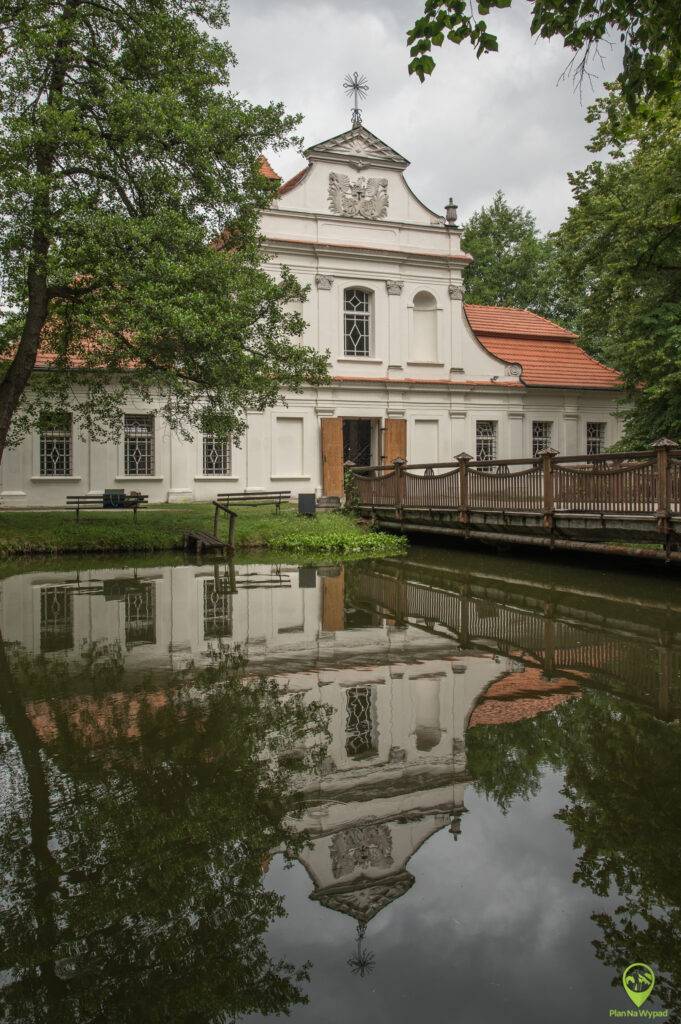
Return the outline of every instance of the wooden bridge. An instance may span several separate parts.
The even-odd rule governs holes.
[[[480,540],[543,546],[558,549],[588,551],[681,562],[681,447],[664,438],[645,451],[564,457],[549,449],[534,458],[478,461],[463,453],[452,463],[409,464],[399,459],[387,466],[349,467],[351,477],[349,499],[357,504],[361,514],[386,529]],[[637,542],[648,546],[637,549]]]
[[[354,604],[390,619],[397,627],[408,625],[454,640],[461,652],[486,652],[508,656],[527,666],[539,668],[548,680],[560,677],[619,696],[652,710],[659,717],[675,721],[681,713],[681,609],[675,604],[642,599],[629,596],[604,598],[601,592],[590,593],[529,580],[510,580],[447,569],[433,570],[433,565],[395,559],[349,567],[349,582]]]

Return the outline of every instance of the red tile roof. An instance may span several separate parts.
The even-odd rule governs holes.
[[[281,181],[281,176],[274,171],[267,158],[263,154],[260,158],[260,171],[265,177],[272,180]]]
[[[465,303],[465,309],[468,320],[474,332],[492,336],[496,335],[535,338],[556,338],[564,340],[577,338],[574,333],[535,313],[528,310],[504,307],[486,306]]]
[[[510,673],[490,685],[470,715],[468,727],[471,728],[482,725],[496,725],[507,724],[533,718],[538,715],[550,711],[568,699],[581,696],[579,686],[567,679],[560,679],[547,680],[538,668],[527,668],[517,672]]]
[[[576,335],[543,317],[526,310],[465,304],[464,309],[471,328],[482,345],[495,357],[507,363],[518,363],[522,369],[522,381],[529,386],[557,387],[612,390],[621,387],[621,379],[618,372],[604,365],[586,353],[575,341]]]

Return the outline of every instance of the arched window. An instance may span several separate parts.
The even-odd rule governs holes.
[[[420,291],[414,296],[413,305],[413,327],[412,350],[410,354],[410,359],[415,362],[437,362],[437,305],[435,297],[428,291]]]
[[[371,294],[368,290],[360,288],[347,288],[344,293],[344,356],[351,356],[368,357],[371,353]]]

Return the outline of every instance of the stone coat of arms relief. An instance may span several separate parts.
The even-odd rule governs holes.
[[[386,178],[367,178],[360,176],[353,183],[348,175],[331,172],[329,176],[329,207],[331,212],[338,215],[368,219],[381,219],[387,215],[389,202]]]

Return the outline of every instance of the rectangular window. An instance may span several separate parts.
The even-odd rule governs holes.
[[[476,461],[483,461],[496,460],[497,456],[497,422],[489,420],[480,420],[476,422]]]
[[[346,723],[345,727],[346,737],[346,752],[350,757],[357,758],[371,756],[377,754],[377,748],[375,722],[375,712],[372,687],[366,686],[354,686],[348,688],[346,692]]]
[[[533,421],[532,426],[532,457],[535,458],[542,452],[547,449],[551,448],[552,430],[553,425],[551,421]]]
[[[46,653],[73,650],[74,645],[73,596],[73,589],[61,586],[45,586],[40,589],[40,647],[41,653]]]
[[[218,576],[219,577],[203,580],[203,605],[204,639],[218,639],[232,636],[232,607],[230,582],[228,577]]]
[[[586,427],[586,455],[598,455],[604,452],[606,445],[606,422],[587,422]]]
[[[202,440],[202,468],[204,476],[231,476],[231,441],[227,439],[222,439],[213,434],[204,434]]]
[[[370,335],[371,331],[370,316],[370,295],[368,291],[358,288],[350,288],[344,292],[344,352],[346,356],[368,357],[370,353]]]
[[[42,415],[39,424],[40,448],[40,476],[49,477],[67,477],[72,475],[72,419],[69,413],[50,412]]]
[[[155,587],[154,583],[144,583],[128,588],[125,593],[125,637],[127,650],[137,646],[156,643]]]
[[[124,416],[124,475],[129,476],[152,476],[154,472],[154,416],[147,414],[143,415],[132,414]]]

